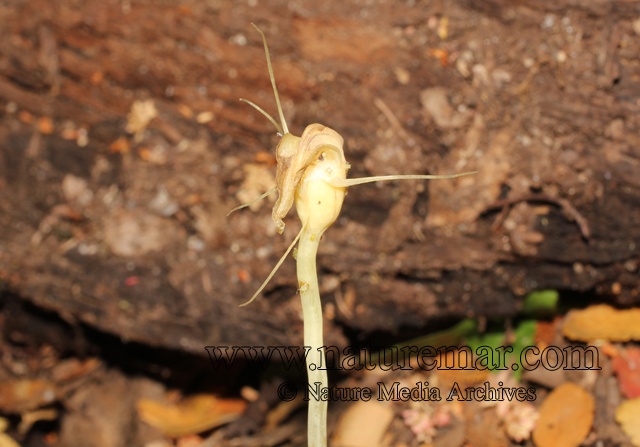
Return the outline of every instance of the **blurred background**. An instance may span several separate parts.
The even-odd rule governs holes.
[[[534,387],[534,402],[332,402],[329,406],[329,432],[332,446],[509,446],[640,445],[640,276],[640,2],[599,0],[352,1],[144,0],[3,0],[0,9],[0,446],[306,446],[306,403],[299,398],[285,403],[275,392],[283,381],[303,382],[306,374],[277,366],[257,371],[240,356],[230,369],[214,370],[204,346],[301,346],[303,321],[293,259],[288,259],[253,304],[238,308],[255,292],[301,228],[293,209],[280,236],[270,218],[276,194],[226,218],[226,212],[274,187],[276,131],[264,117],[237,98],[247,98],[277,116],[261,40],[251,21],[266,34],[286,120],[293,135],[316,121],[342,134],[351,177],[400,174],[446,174],[477,170],[479,174],[452,180],[388,182],[350,187],[340,217],[325,235],[317,257],[327,346],[514,346],[516,355],[526,346],[597,346],[601,370],[504,372],[343,371],[330,373],[331,384],[375,387],[379,384],[428,382],[445,390],[451,383]]]

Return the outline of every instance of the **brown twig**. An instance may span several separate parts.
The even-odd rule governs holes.
[[[374,105],[383,113],[394,129],[396,131],[409,147],[415,146],[415,141],[410,137],[400,122],[395,115],[382,99],[376,97],[374,100]]]
[[[533,79],[537,74],[540,70],[543,65],[549,63],[549,58],[545,58],[535,63],[529,70],[524,80],[518,85],[511,89],[511,93],[517,96],[523,94],[529,87]]]
[[[504,206],[496,218],[491,228],[492,233],[497,233],[500,227],[506,218],[510,209],[512,209],[511,208],[510,204],[509,206]]]
[[[353,314],[350,309],[345,302],[343,296],[340,285],[336,288],[335,293],[335,298],[336,304],[338,308],[347,318],[351,319],[353,318]]]
[[[590,229],[587,221],[569,201],[565,199],[550,196],[542,194],[535,194],[531,195],[526,195],[514,198],[501,200],[495,202],[487,206],[481,214],[483,214],[494,209],[503,208],[503,210],[491,228],[495,231],[506,217],[507,212],[503,211],[510,209],[510,207],[516,203],[524,201],[531,202],[543,202],[553,204],[559,206],[565,214],[571,217],[575,221],[579,228],[583,237],[588,240],[591,236]]]

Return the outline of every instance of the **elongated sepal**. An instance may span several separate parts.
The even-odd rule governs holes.
[[[337,177],[333,177],[326,180],[331,185],[337,187],[347,187],[362,184],[380,181],[400,180],[417,179],[424,179],[428,180],[437,179],[450,179],[475,174],[479,171],[472,171],[463,173],[447,175],[402,175],[380,176],[369,177],[350,179],[345,179]]]

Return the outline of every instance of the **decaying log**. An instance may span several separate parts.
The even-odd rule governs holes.
[[[293,263],[288,260],[262,296],[249,307],[237,308],[254,292],[298,231],[295,215],[291,212],[284,236],[277,235],[270,221],[270,199],[226,218],[228,209],[271,188],[277,139],[268,121],[236,98],[246,97],[272,113],[274,108],[261,42],[249,23],[255,20],[267,35],[286,115],[293,130],[320,121],[343,134],[352,176],[423,173],[439,174],[478,170],[477,176],[437,181],[351,187],[340,220],[324,236],[318,264],[326,315],[327,344],[345,344],[343,327],[353,331],[417,331],[468,316],[514,316],[526,292],[549,288],[580,293],[623,304],[640,303],[640,137],[639,42],[621,2],[530,2],[508,7],[501,1],[378,5],[336,20],[330,8],[309,3],[294,12],[281,5],[277,12],[264,2],[240,7],[231,2],[53,2],[11,1],[0,7],[0,231],[0,287],[74,322],[82,322],[129,340],[205,354],[205,345],[288,345],[300,343],[302,323]],[[432,26],[443,14],[450,18],[446,37]]]

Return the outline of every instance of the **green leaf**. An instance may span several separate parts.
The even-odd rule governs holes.
[[[469,346],[475,355],[477,349],[482,346],[489,347],[492,351],[504,345],[505,333],[503,332],[489,332],[491,333],[480,334],[475,334],[466,338],[466,345]]]
[[[537,322],[536,320],[523,320],[514,331],[515,340],[512,346],[513,348],[513,352],[510,356],[510,364],[519,366],[514,371],[514,377],[519,380],[523,372],[523,368],[520,359],[521,353],[526,347],[534,345],[535,333]]]
[[[555,290],[544,290],[540,291],[535,291],[528,294],[523,303],[522,313],[523,313],[529,316],[535,316],[546,315],[555,313],[557,307],[559,296],[558,292]]]

